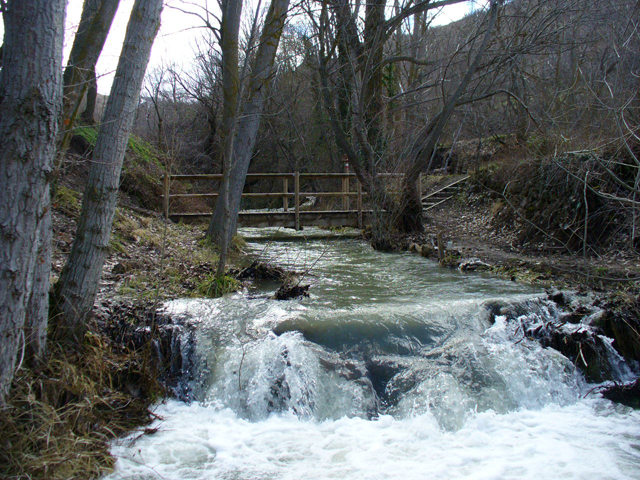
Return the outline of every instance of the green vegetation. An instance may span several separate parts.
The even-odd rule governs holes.
[[[234,278],[229,276],[216,277],[214,274],[210,274],[203,279],[198,285],[195,291],[196,295],[211,298],[216,298],[239,290],[241,286],[240,282]]]
[[[54,196],[52,200],[53,207],[67,215],[74,217],[79,216],[81,209],[81,193],[62,185],[57,188]]]
[[[74,129],[74,134],[82,137],[94,148],[97,140],[98,132],[98,128],[94,126],[79,126]]]
[[[127,153],[122,172],[121,187],[123,191],[136,198],[141,205],[152,210],[158,210],[160,205],[157,201],[162,192],[162,179],[166,171],[162,159],[162,155],[153,145],[144,141],[135,135],[131,135],[128,142]],[[80,126],[73,130],[75,134],[84,138],[91,146],[95,147],[98,134],[98,128],[94,126]]]
[[[128,141],[127,149],[129,154],[128,159],[129,161],[131,156],[145,163],[153,163],[160,168],[163,168],[159,160],[162,155],[154,146],[147,142],[132,134]],[[93,147],[95,147],[99,130],[97,126],[85,125],[83,126],[77,126],[74,130],[74,134],[82,137]]]

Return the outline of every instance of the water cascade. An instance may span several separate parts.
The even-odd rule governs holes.
[[[215,300],[180,300],[167,304],[168,311],[195,325],[196,373],[191,375],[191,403],[171,399],[157,406],[154,435],[132,434],[112,446],[118,460],[115,471],[107,479],[214,479],[218,480],[315,479],[640,479],[640,413],[590,394],[592,387],[565,356],[525,336],[522,326],[526,319],[543,322],[561,313],[546,305],[539,289],[476,274],[460,274],[410,254],[379,254],[357,240],[270,242],[265,239],[250,243],[250,248],[264,259],[307,274],[303,281],[313,284],[308,298],[283,302],[269,298],[277,284]],[[496,311],[496,304],[523,311],[517,323]],[[615,372],[622,381],[632,370],[617,358]]]

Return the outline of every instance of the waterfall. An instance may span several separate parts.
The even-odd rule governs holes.
[[[111,479],[357,479],[537,479],[541,478],[604,479],[640,478],[640,413],[599,398],[573,361],[534,337],[550,338],[562,324],[563,310],[536,289],[488,277],[444,270],[421,258],[403,254],[381,255],[355,240],[328,243],[319,241],[273,246],[268,255],[286,268],[301,261],[314,265],[311,298],[282,302],[271,299],[269,288],[212,300],[180,300],[167,305],[168,311],[181,315],[194,331],[193,375],[190,384],[192,403],[170,400],[158,405],[154,435],[133,434],[112,446],[118,461]],[[605,339],[599,339],[614,362],[613,374],[622,378],[632,372]],[[252,247],[266,256],[262,243]]]

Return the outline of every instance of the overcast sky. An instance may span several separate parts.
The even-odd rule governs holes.
[[[161,28],[154,44],[148,71],[152,68],[165,64],[176,63],[186,68],[192,63],[196,40],[203,35],[203,22],[195,16],[184,13],[179,10],[203,12],[203,7],[209,7],[211,12],[217,10],[217,0],[166,0],[162,16]],[[124,37],[129,16],[134,0],[121,0],[120,5],[104,49],[97,66],[99,93],[108,94],[113,78]],[[73,35],[77,28],[82,10],[83,0],[69,0],[67,10],[65,42],[65,61],[71,47]],[[441,13],[438,23],[447,23],[460,18],[469,12],[471,1],[448,7]],[[0,34],[3,34],[3,27],[0,23]]]

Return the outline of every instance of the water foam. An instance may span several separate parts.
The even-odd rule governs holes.
[[[290,480],[308,479],[395,480],[429,479],[433,480],[546,479],[623,480],[640,478],[637,467],[640,462],[640,412],[630,412],[600,400],[585,400],[566,406],[550,404],[538,410],[524,409],[504,414],[488,411],[471,415],[457,431],[442,430],[433,415],[426,413],[403,419],[383,416],[372,422],[356,417],[320,422],[303,420],[290,413],[272,415],[263,421],[251,422],[241,418],[230,410],[170,401],[159,407],[156,413],[167,419],[151,425],[161,430],[156,434],[139,438],[131,445],[134,435],[120,441],[113,451],[118,459],[115,472],[107,480],[195,479]]]

